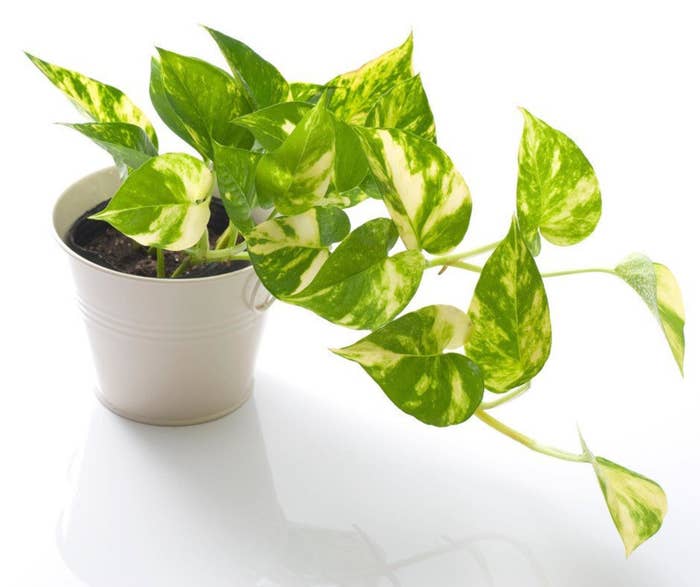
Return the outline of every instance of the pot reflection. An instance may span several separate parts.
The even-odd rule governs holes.
[[[528,549],[501,536],[477,536],[464,539],[435,537],[438,546],[403,558],[389,560],[380,546],[357,525],[337,530],[289,521],[279,502],[259,422],[256,401],[252,399],[234,414],[209,424],[185,428],[161,428],[134,423],[118,417],[100,407],[94,410],[80,459],[74,468],[73,491],[58,527],[58,545],[66,563],[78,578],[93,587],[137,585],[200,586],[330,586],[377,587],[382,585],[427,584],[421,577],[449,576],[440,585],[495,585],[491,563],[481,550],[490,544],[521,553],[522,566],[532,578],[521,585],[547,585]]]

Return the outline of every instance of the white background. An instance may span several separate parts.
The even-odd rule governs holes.
[[[1,306],[3,422],[1,426],[0,575],[2,585],[509,585],[696,586],[699,469],[697,311],[700,301],[698,211],[700,152],[699,22],[691,2],[366,2],[196,2],[14,2],[4,7],[0,28],[2,70]],[[451,155],[471,187],[475,207],[465,247],[491,241],[505,233],[513,207],[521,105],[573,137],[595,165],[603,190],[603,217],[593,236],[573,249],[546,248],[538,260],[542,269],[613,265],[631,251],[641,251],[670,266],[680,281],[688,310],[686,378],[680,378],[659,328],[643,304],[622,282],[605,275],[561,277],[547,282],[554,329],[553,355],[529,394],[500,412],[502,419],[543,441],[576,450],[576,422],[594,451],[660,481],[671,504],[662,532],[626,560],[590,469],[533,454],[474,421],[445,431],[426,427],[397,411],[359,368],[325,350],[354,340],[358,334],[333,327],[304,311],[276,304],[271,311],[260,358],[255,402],[221,422],[184,431],[157,430],[120,421],[95,404],[90,359],[64,258],[53,240],[48,219],[55,197],[72,181],[109,163],[109,157],[76,133],[50,123],[79,120],[69,104],[23,57],[22,49],[120,87],[155,118],[148,99],[149,58],[155,45],[224,63],[199,23],[208,24],[249,43],[292,80],[324,81],[402,42],[411,29],[415,32],[415,57],[435,113],[440,144]],[[436,301],[467,307],[475,278],[455,272],[427,277],[414,306]],[[164,149],[183,149],[161,124],[158,128]],[[265,535],[282,535],[284,546]]]

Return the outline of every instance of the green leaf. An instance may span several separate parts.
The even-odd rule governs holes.
[[[279,212],[283,214],[295,214],[300,213],[320,203],[327,191],[332,177],[335,153],[334,122],[323,103],[319,103],[303,117],[294,130],[277,149],[263,156],[258,166],[256,176],[256,187],[261,203],[272,201]]]
[[[640,545],[656,533],[660,528],[667,511],[667,500],[663,489],[654,481],[604,458],[593,456],[581,437],[582,448],[592,464],[610,514],[622,540],[627,557]]]
[[[234,123],[249,130],[264,149],[268,151],[272,151],[279,147],[292,132],[305,115],[312,109],[311,105],[301,102],[283,102],[245,115],[234,119]]]
[[[65,124],[65,126],[72,128],[89,138],[112,155],[117,165],[125,165],[129,168],[133,169],[137,168],[152,157],[157,156],[157,150],[141,127],[126,123],[110,122],[112,123],[93,123]]]
[[[518,156],[519,168],[517,188],[517,214],[524,238],[535,255],[539,253],[540,247],[538,231],[551,243],[562,246],[578,243],[592,233],[598,222],[601,214],[601,196],[597,178],[591,165],[583,153],[569,137],[522,109],[524,117],[524,127]]]
[[[158,49],[161,61],[161,71],[163,88],[173,110],[190,136],[188,142],[207,159],[213,159],[213,140],[223,145],[245,147],[250,136],[246,130],[232,123],[232,119],[249,112],[250,108],[243,88],[226,72],[202,60],[177,54],[163,49]]]
[[[495,392],[503,392],[529,381],[542,369],[549,355],[551,346],[551,327],[547,298],[542,279],[532,256],[520,234],[515,218],[508,234],[494,251],[482,269],[468,313],[473,326],[465,349],[466,355],[479,365],[483,373],[486,387]]]
[[[383,128],[398,128],[417,135],[432,142],[436,142],[435,121],[420,76],[417,75],[407,81],[399,82],[380,98],[376,102],[368,114],[365,126]]]
[[[290,84],[290,90],[294,101],[306,102],[313,104],[317,103],[326,88],[322,85],[313,83],[301,82],[294,82]]]
[[[369,170],[367,159],[364,153],[362,144],[358,136],[350,126],[334,118],[335,148],[334,183],[338,191],[345,192],[359,186],[366,176]]]
[[[413,38],[411,34],[401,46],[387,52],[356,70],[339,75],[327,83],[326,87],[335,89],[329,102],[329,110],[340,119],[352,124],[363,124],[377,99],[388,91],[398,82],[409,79],[413,76],[412,64]]]
[[[407,247],[413,249],[423,249],[431,253],[445,252],[461,242],[467,230],[471,213],[471,196],[466,183],[445,152],[433,143],[417,136],[397,129],[371,129],[355,127],[363,141],[370,166],[391,215],[398,227],[401,238]]]
[[[176,251],[191,247],[199,240],[207,225],[210,215],[210,202],[214,178],[205,163],[189,155],[177,153],[169,153],[152,158],[128,176],[105,209],[89,218],[105,221],[124,234],[145,246],[152,246]]]
[[[420,283],[425,263],[420,251],[405,251],[390,257],[388,253],[399,237],[393,222],[385,218],[379,218],[368,222],[356,229],[341,243],[322,266],[309,285],[299,292],[280,299],[306,308],[334,323],[357,329],[374,329],[384,324],[398,314],[412,298]]]
[[[214,142],[214,163],[220,196],[230,220],[238,230],[245,234],[252,230],[255,226],[252,216],[252,211],[255,206],[255,171],[260,156],[252,152],[234,147],[224,146]]]
[[[238,76],[245,88],[251,105],[253,109],[258,109],[289,100],[290,90],[288,83],[276,68],[245,44],[211,28],[205,27],[219,47],[234,75]]]
[[[303,289],[310,283],[330,254],[328,247],[333,243],[342,240],[350,231],[350,223],[346,214],[338,208],[326,207],[315,207],[299,215],[274,218],[258,225],[246,235],[251,261],[258,276],[268,291],[278,298],[283,298]]]
[[[685,317],[684,306],[680,289],[672,272],[664,265],[652,262],[648,257],[640,254],[632,254],[615,268],[614,272],[633,288],[640,296],[660,324],[679,369],[683,373],[684,352],[685,348],[684,331]]]
[[[27,56],[44,75],[71,100],[76,107],[87,116],[96,122],[118,122],[136,125],[144,130],[153,145],[157,148],[158,144],[157,137],[154,129],[147,117],[125,94],[118,89],[90,78],[84,75],[47,62],[27,53]]]
[[[156,57],[152,57],[151,62],[151,73],[149,89],[149,93],[153,106],[161,119],[176,135],[189,144],[193,140],[187,128],[173,109],[167,96],[162,79],[162,68],[160,62]]]
[[[480,404],[484,388],[482,378],[478,366],[461,354],[443,352],[447,349],[456,348],[463,345],[469,328],[469,322],[464,312],[451,306],[433,305],[404,315],[350,346],[332,351],[360,364],[379,385],[397,407],[425,423],[437,426],[457,424],[469,418]]]

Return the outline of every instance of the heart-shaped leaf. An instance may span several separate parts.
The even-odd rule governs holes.
[[[369,112],[365,125],[370,127],[385,128],[397,128],[417,135],[432,142],[436,142],[435,121],[420,76],[416,75],[411,79],[397,83],[387,93],[380,97]]]
[[[413,297],[420,283],[425,263],[420,251],[405,251],[390,257],[388,254],[399,236],[391,219],[379,218],[368,222],[356,229],[343,241],[325,262],[309,285],[298,293],[282,298],[286,301],[309,309],[331,322],[357,329],[373,329],[386,323],[399,313]]]
[[[239,77],[245,88],[252,109],[259,109],[288,100],[290,96],[290,90],[288,84],[280,72],[271,64],[242,42],[210,28],[205,27],[219,47],[233,73]]]
[[[144,130],[154,147],[158,146],[157,136],[153,127],[146,116],[124,93],[117,89],[81,74],[44,61],[27,53],[28,57],[45,76],[72,101],[75,106],[87,116],[96,122],[109,123],[118,122],[136,125]]]
[[[187,154],[169,153],[150,159],[128,176],[105,209],[89,218],[107,222],[124,234],[145,246],[152,246],[176,251],[191,247],[199,240],[207,225],[210,215],[210,201],[214,180],[213,175],[205,163]]]
[[[272,151],[279,147],[292,132],[305,115],[312,109],[312,105],[302,102],[285,102],[267,107],[234,119],[234,123],[249,130],[264,149],[268,151]]]
[[[341,121],[334,119],[335,142],[334,185],[338,191],[345,192],[359,186],[366,176],[369,170],[367,159],[364,153],[362,143],[357,135],[350,126]]]
[[[246,147],[252,139],[246,130],[232,123],[232,119],[250,111],[245,91],[230,75],[219,68],[197,58],[185,56],[158,48],[160,57],[162,86],[173,110],[190,136],[188,142],[206,158],[211,160],[213,156],[212,140],[227,146]]]
[[[467,230],[471,213],[471,196],[465,181],[445,152],[433,143],[417,136],[397,129],[372,129],[356,127],[357,132],[363,140],[366,154],[372,171],[391,215],[406,246],[411,249],[423,249],[431,253],[445,252],[461,242]]]
[[[162,74],[162,68],[159,60],[155,56],[151,60],[151,73],[149,89],[149,93],[153,106],[161,119],[176,135],[189,144],[193,141],[190,133],[171,105],[163,85]]]
[[[352,124],[363,124],[367,118],[369,112],[377,99],[388,91],[398,82],[409,79],[413,76],[412,64],[413,38],[411,34],[401,46],[387,52],[356,70],[339,75],[327,83],[326,87],[335,89],[329,102],[329,110],[340,119]]]
[[[601,196],[597,178],[591,165],[581,150],[569,137],[522,109],[524,117],[524,127],[518,156],[519,168],[517,188],[517,213],[523,236],[532,252],[537,255],[540,249],[539,233],[554,244],[562,246],[575,244],[587,237],[595,229],[601,214]]]
[[[483,372],[485,385],[489,390],[501,393],[529,381],[540,371],[549,356],[551,345],[551,327],[547,297],[541,276],[533,258],[520,234],[515,218],[508,234],[494,251],[482,269],[468,313],[473,326],[465,349],[466,355],[478,364]]]
[[[433,305],[404,315],[350,346],[332,351],[360,364],[379,385],[397,407],[425,423],[437,426],[446,426],[463,422],[472,415],[481,402],[484,388],[481,374],[477,365],[462,355],[455,353],[443,353],[447,349],[456,348],[464,344],[469,327],[469,322],[465,313],[451,306]]]
[[[131,169],[137,168],[149,159],[157,155],[157,150],[141,127],[132,124],[115,122],[107,123],[91,123],[69,124],[64,125],[76,130],[93,141],[112,155],[117,165],[125,165]]]
[[[245,236],[251,261],[259,278],[265,286],[274,296],[282,299],[304,289],[316,275],[320,268],[330,255],[328,247],[333,243],[342,240],[350,231],[350,224],[347,216],[341,209],[330,207],[315,207],[299,215],[274,218],[258,225]]]
[[[661,264],[652,262],[648,257],[640,254],[632,254],[615,268],[614,272],[633,288],[640,296],[660,324],[679,369],[683,372],[684,351],[685,347],[684,335],[685,313],[681,292],[675,277],[667,267]]]
[[[278,148],[262,157],[256,171],[256,188],[261,204],[272,202],[281,214],[298,214],[320,203],[327,191],[332,177],[335,157],[334,120],[320,101],[313,109],[306,113],[293,131]]]
[[[250,151],[234,147],[222,146],[214,141],[214,162],[219,193],[229,218],[239,231],[245,234],[252,230],[255,226],[252,216],[252,211],[255,205],[255,171],[260,155]]]

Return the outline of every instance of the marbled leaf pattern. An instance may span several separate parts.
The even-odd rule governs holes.
[[[329,110],[340,119],[352,124],[363,124],[376,100],[392,88],[396,83],[409,79],[413,76],[412,63],[413,39],[411,34],[402,45],[385,53],[354,71],[342,74],[329,81],[325,86],[334,90],[329,103]]]
[[[335,154],[334,121],[321,101],[311,110],[307,112],[291,133],[278,148],[264,155],[258,166],[256,176],[256,187],[261,202],[273,202],[278,211],[283,214],[298,214],[320,203],[327,191],[332,178]]]
[[[167,95],[163,85],[162,72],[162,68],[158,58],[152,56],[151,63],[151,73],[149,87],[149,93],[152,104],[162,121],[179,137],[188,144],[192,144],[193,140],[187,128],[174,110]]]
[[[255,110],[286,101],[290,98],[290,88],[282,74],[271,64],[242,42],[210,28],[205,27],[218,45],[234,75],[238,76],[246,90],[247,96],[252,109]]]
[[[410,79],[396,84],[385,94],[378,99],[368,114],[365,126],[381,128],[397,128],[417,135],[432,142],[436,142],[436,135],[434,118],[420,76],[417,75]]]
[[[551,327],[547,298],[542,279],[532,256],[520,234],[517,222],[514,218],[508,234],[494,251],[482,269],[468,313],[473,326],[465,349],[466,355],[479,365],[483,373],[485,385],[489,390],[500,393],[507,391],[532,379],[543,367],[549,355],[551,346]]]
[[[152,157],[157,155],[157,150],[141,127],[126,123],[111,122],[107,123],[90,123],[68,124],[64,125],[76,130],[93,141],[112,155],[117,165],[125,165],[131,169],[135,169]]]
[[[684,331],[685,317],[684,306],[680,289],[672,272],[664,265],[652,262],[648,257],[640,254],[633,254],[628,257],[615,268],[614,272],[633,288],[640,296],[660,324],[679,369],[683,373],[684,352],[685,346]]]
[[[44,61],[27,53],[28,57],[41,72],[59,89],[68,97],[79,110],[94,121],[105,123],[118,122],[136,125],[144,130],[152,144],[157,148],[158,144],[156,133],[152,125],[144,113],[122,92],[118,89],[88,77],[84,75]]]
[[[480,371],[477,365],[464,356],[456,353],[444,353],[446,349],[458,348],[464,344],[469,330],[469,320],[464,312],[451,306],[434,305],[406,314],[367,336],[354,344],[334,352],[361,365],[378,384],[397,407],[425,423],[437,426],[444,426],[461,423],[472,415],[481,402],[484,386]]]
[[[345,192],[359,186],[366,176],[369,170],[368,164],[361,141],[353,129],[344,122],[334,119],[335,147],[335,156],[333,182],[338,191]]]
[[[214,163],[219,193],[229,218],[238,230],[245,235],[256,227],[252,217],[252,211],[256,203],[255,184],[255,172],[260,155],[250,151],[234,147],[224,146],[214,142]]]
[[[461,242],[467,230],[471,213],[471,196],[465,181],[445,152],[433,143],[417,136],[397,129],[372,129],[355,127],[363,140],[371,171],[376,179],[386,205],[399,230],[400,236],[409,249],[422,249],[435,254],[447,251]]]
[[[569,137],[522,109],[524,117],[524,127],[518,157],[519,167],[517,187],[517,213],[523,236],[534,255],[538,255],[540,248],[539,234],[554,244],[562,246],[575,244],[587,237],[595,229],[601,214],[601,196],[597,178],[591,165],[583,153]]]
[[[197,243],[206,228],[210,215],[210,202],[214,180],[213,174],[203,162],[187,154],[169,153],[150,159],[127,177],[105,209],[90,218],[108,222],[118,230],[144,246],[152,246],[176,251],[188,248]]]
[[[250,107],[241,84],[223,70],[197,58],[181,55],[159,48],[162,86],[172,109],[189,136],[188,142],[204,157],[211,160],[213,156],[213,141],[229,146],[246,147],[252,143],[252,138],[246,129],[233,124],[232,120],[250,111]]]
[[[320,84],[303,82],[292,82],[290,85],[290,89],[293,100],[314,104],[318,102],[326,87]]]
[[[367,222],[356,229],[338,245],[307,287],[295,294],[281,299],[308,308],[329,321],[351,328],[362,329],[374,329],[386,323],[399,313],[413,297],[420,283],[425,263],[419,251],[404,251],[392,256],[387,255],[399,236],[391,219],[379,218]]]
[[[261,146],[267,151],[271,151],[279,147],[292,132],[304,116],[312,109],[312,105],[302,102],[285,102],[258,110],[232,120],[234,123],[249,130]]]
[[[347,216],[341,209],[330,207],[316,207],[294,216],[278,217],[259,224],[245,236],[251,261],[259,278],[268,290],[278,298],[283,299],[303,289],[311,282],[330,255],[329,246],[345,238],[351,227]]]

